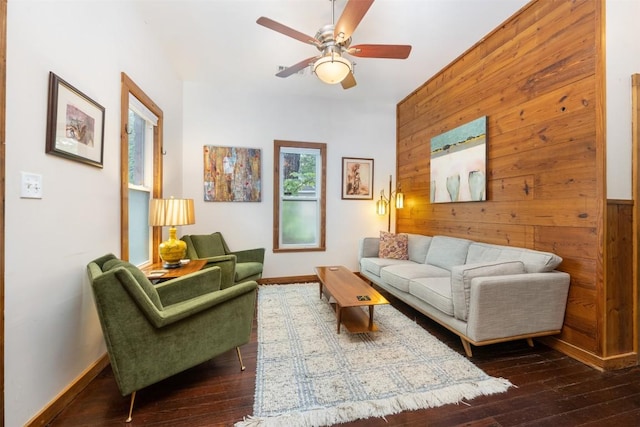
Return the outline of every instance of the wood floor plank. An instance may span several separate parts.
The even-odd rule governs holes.
[[[462,426],[471,427],[548,426],[608,426],[623,427],[640,425],[640,367],[605,373],[597,371],[545,346],[538,344],[532,349],[523,341],[474,348],[473,362],[490,375],[507,379],[515,385],[505,393],[491,396],[481,396],[468,402],[356,421],[343,425],[361,427],[417,426],[440,427]],[[131,426],[177,427],[230,426],[252,413],[253,406],[257,357],[257,337],[255,322],[251,342],[241,348],[246,370],[241,373],[235,351],[227,352],[212,360],[139,391],[134,411],[134,420]],[[50,423],[50,427],[103,426],[124,425],[130,397],[120,396],[110,367],[106,367],[71,404]],[[455,351],[464,354],[459,338],[444,328],[392,297],[382,294],[397,308]]]

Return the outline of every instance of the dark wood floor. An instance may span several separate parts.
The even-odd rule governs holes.
[[[540,344],[531,349],[522,341],[474,348],[474,363],[490,375],[507,378],[516,386],[501,394],[477,398],[468,402],[436,408],[409,412],[344,424],[350,426],[466,426],[477,427],[500,426],[640,426],[640,366],[604,374]],[[230,426],[252,412],[257,348],[255,326],[252,341],[241,348],[247,370],[241,373],[234,350],[199,366],[138,392],[132,426]],[[120,396],[110,367],[108,367],[49,425],[54,426],[103,426],[124,425],[130,398]],[[388,296],[393,305],[462,355],[463,349],[457,337],[392,297]]]

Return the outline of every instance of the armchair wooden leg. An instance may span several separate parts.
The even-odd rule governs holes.
[[[127,423],[130,423],[132,420],[132,413],[135,399],[136,395],[136,391],[133,391],[131,395],[130,406],[128,418],[126,420]]]
[[[526,340],[528,345],[533,348],[534,347],[534,343],[532,338],[527,338]]]
[[[237,354],[241,367],[241,371],[243,371],[245,370],[245,366],[244,366],[241,354],[239,347],[236,347]]]

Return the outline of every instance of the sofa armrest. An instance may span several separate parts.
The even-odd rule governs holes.
[[[379,247],[380,237],[366,237],[360,240],[358,255],[358,263],[362,258],[371,257],[378,257],[379,251]]]
[[[166,306],[191,299],[209,293],[214,292],[219,290],[221,286],[221,267],[211,267],[174,279],[159,283],[155,288],[163,305]]]
[[[569,273],[556,271],[541,273],[534,273],[474,278],[471,282],[469,311],[466,336],[475,341],[482,341],[550,331],[560,330],[563,324],[570,279]]]

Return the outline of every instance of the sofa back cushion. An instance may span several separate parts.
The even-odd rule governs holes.
[[[425,263],[449,270],[450,271],[453,266],[465,264],[467,258],[467,254],[469,246],[472,242],[470,240],[444,236],[434,236],[431,240],[426,256]]]
[[[501,262],[498,261],[489,263],[469,264],[456,266],[452,269],[451,278],[451,288],[454,316],[460,320],[467,321],[469,313],[471,282],[475,277],[500,276],[525,273],[525,269],[524,264],[520,261]]]
[[[433,237],[429,236],[409,233],[408,236],[408,252],[409,260],[419,263],[424,264],[426,257],[432,238]]]
[[[113,259],[106,262],[103,266],[103,271],[105,272],[119,267],[123,267],[129,270],[144,292],[149,298],[158,310],[162,310],[163,306],[159,296],[154,286],[140,269],[134,265],[126,261],[118,259]]]
[[[477,263],[499,261],[505,262],[510,261],[520,261],[524,264],[526,271],[530,273],[539,272],[546,272],[554,270],[562,261],[562,258],[552,253],[539,251],[523,248],[487,244],[474,242],[470,245],[467,258],[467,263]]]

